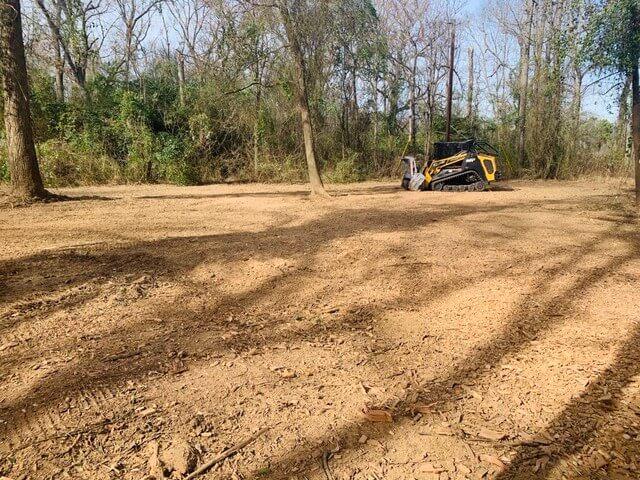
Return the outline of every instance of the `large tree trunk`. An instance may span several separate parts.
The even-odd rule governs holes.
[[[14,195],[25,199],[38,199],[45,198],[48,194],[44,188],[38,165],[33,135],[29,102],[29,89],[22,31],[20,4],[19,0],[0,0],[0,71],[3,81],[4,115],[8,149],[8,159],[12,190]]]
[[[529,69],[531,42],[531,38],[533,21],[533,0],[527,0],[525,11],[525,18],[528,23],[527,29],[520,41],[520,62],[519,85],[518,127],[519,136],[518,141],[518,157],[520,166],[527,167],[526,148],[526,125],[529,73]]]
[[[291,53],[294,60],[297,103],[301,119],[303,137],[311,191],[312,195],[328,197],[322,181],[317,163],[314,140],[314,134],[308,98],[308,94],[306,74],[306,64],[303,51],[295,27],[294,22],[287,6],[281,3],[279,7]]]
[[[632,76],[632,97],[633,101],[632,106],[632,132],[633,152],[632,156],[635,167],[635,182],[636,202],[640,207],[640,79],[637,62],[633,69]]]

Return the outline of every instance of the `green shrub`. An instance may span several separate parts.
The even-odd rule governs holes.
[[[359,156],[357,153],[353,153],[348,156],[337,161],[333,166],[326,169],[324,173],[326,180],[332,183],[349,183],[363,180],[365,176],[361,170],[358,160]]]
[[[38,153],[43,180],[47,186],[54,187],[77,186],[95,184],[119,183],[123,180],[120,167],[116,161],[107,156],[83,151],[68,143],[58,140],[50,140],[38,145]]]

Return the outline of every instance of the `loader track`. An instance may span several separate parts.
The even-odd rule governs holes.
[[[486,190],[486,183],[481,180],[470,184],[462,185],[456,185],[446,184],[444,185],[441,183],[435,186],[434,190],[438,191],[453,192],[478,192]]]

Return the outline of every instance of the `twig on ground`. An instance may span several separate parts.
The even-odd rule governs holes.
[[[334,477],[328,463],[329,457],[329,452],[324,452],[322,459],[322,464],[327,480],[334,480]]]
[[[103,358],[103,361],[117,361],[130,358],[141,355],[144,352],[137,350],[139,351],[128,352],[124,352],[119,354],[111,355],[107,356]]]
[[[252,443],[269,430],[269,428],[264,428],[245,440],[226,450],[218,456],[213,459],[202,466],[185,478],[185,480],[191,480],[204,473],[205,473],[217,464],[223,461],[227,458],[233,455],[243,448]]]
[[[60,457],[61,457],[71,452],[75,447],[78,443],[82,436],[81,434],[78,434],[72,444],[66,449],[62,452],[57,455]]]

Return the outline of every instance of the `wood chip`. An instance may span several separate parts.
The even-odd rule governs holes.
[[[371,422],[384,423],[389,423],[393,422],[393,418],[391,413],[389,411],[380,409],[365,409],[363,412],[367,420]]]
[[[139,412],[138,415],[141,417],[145,417],[153,414],[157,412],[157,409],[152,407],[151,408],[147,408]]]
[[[422,473],[434,473],[438,474],[447,471],[443,468],[432,464],[432,463],[428,462],[424,462],[420,464],[419,464],[417,468],[418,471]]]
[[[508,436],[505,433],[491,430],[485,428],[481,428],[478,433],[479,438],[491,441],[495,441],[495,442],[503,440]]]
[[[487,454],[480,454],[479,459],[480,457],[480,461],[486,462],[494,465],[502,469],[506,466],[505,465],[499,458],[493,455]]]
[[[285,369],[280,370],[280,376],[283,378],[287,379],[291,379],[296,378],[297,375],[296,372],[290,369],[285,368]]]
[[[19,343],[17,342],[10,342],[0,346],[0,351],[4,351],[15,347],[19,345]]]
[[[411,412],[415,415],[416,413],[425,414],[431,414],[435,413],[434,408],[433,410],[433,405],[420,404],[416,404],[411,407]]]

